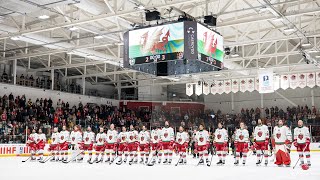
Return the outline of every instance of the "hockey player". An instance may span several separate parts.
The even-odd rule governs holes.
[[[123,164],[122,163],[122,154],[126,155],[125,156],[125,158],[123,162],[126,163],[127,158],[128,154],[127,148],[128,132],[126,132],[126,129],[123,125],[122,130],[123,131],[119,133],[118,138],[118,153],[119,159],[117,163],[117,165]]]
[[[52,153],[53,158],[49,161],[55,161],[57,160],[58,162],[59,158],[59,137],[58,128],[56,127],[52,130],[54,131],[51,136],[51,139],[52,141],[49,147],[49,151],[53,152]]]
[[[86,130],[83,134],[83,143],[82,150],[83,150],[81,155],[81,159],[83,159],[85,155],[85,151],[87,151],[89,155],[89,157],[87,161],[87,162],[91,162],[92,156],[93,144],[95,140],[95,134],[96,133],[92,132],[91,127],[87,127],[87,132]]]
[[[137,155],[138,156],[137,152],[139,144],[138,139],[138,131],[135,130],[133,126],[134,125],[130,125],[130,131],[128,133],[128,152],[129,150],[130,159],[129,164],[135,163],[135,165],[138,161]]]
[[[290,155],[288,151],[290,148],[291,143],[292,139],[292,135],[290,130],[288,127],[284,126],[283,125],[283,121],[281,120],[278,121],[278,126],[274,127],[273,135],[275,143],[275,152],[276,160],[275,164],[279,166],[285,165],[288,167],[289,167],[291,162]]]
[[[180,164],[185,164],[187,163],[186,158],[186,151],[188,147],[189,140],[189,136],[187,132],[185,132],[183,127],[181,125],[179,128],[179,131],[176,136],[176,140],[175,142],[177,146],[177,153],[179,153],[180,157],[179,165]]]
[[[99,132],[96,136],[96,143],[95,145],[96,157],[94,162],[99,163],[99,162],[103,162],[104,157],[105,145],[106,134],[104,132],[104,128],[102,127],[100,127],[100,131]],[[101,155],[100,160],[99,157],[100,153]]]
[[[298,122],[298,128],[297,126],[294,130],[294,145],[297,149],[298,154],[299,152],[299,157],[301,165],[305,164],[304,163],[304,154],[306,157],[306,161],[307,159],[308,166],[311,166],[310,157],[310,147],[309,149],[310,141],[310,135],[309,130],[307,127],[303,126],[303,122],[304,121],[300,120]]]
[[[37,134],[35,129],[33,129],[31,134],[29,136],[27,142],[27,146],[30,147],[31,156],[31,160],[34,161],[36,160],[36,156],[35,158],[37,150],[38,134]]]
[[[46,141],[46,137],[44,133],[43,134],[41,129],[39,129],[38,132],[38,137],[37,142],[36,146],[37,144],[38,155],[40,156],[38,160],[38,161],[42,161],[43,159],[44,148],[45,146]]]
[[[218,160],[217,165],[220,165],[225,164],[225,159],[227,151],[228,145],[228,134],[226,130],[226,129],[223,128],[221,123],[219,121],[218,126],[219,127],[215,130],[214,137],[214,142],[213,140],[214,145],[216,148],[217,154],[219,158],[219,162]]]
[[[156,160],[156,156],[158,151],[159,151],[160,147],[159,148],[160,136],[160,132],[159,128],[153,127],[153,130],[151,132],[151,139],[150,143],[151,153],[152,159],[149,165],[151,166],[155,164]],[[161,156],[161,155],[160,151],[158,155]],[[161,160],[162,159],[159,159],[159,164]]]
[[[149,145],[150,139],[150,135],[145,126],[142,126],[142,132],[141,130],[138,136],[139,144],[140,156],[141,160],[140,163],[143,164],[144,162],[144,155],[145,157],[145,162],[147,165],[148,161],[149,152],[150,150]]]
[[[165,126],[160,132],[160,140],[159,144],[162,150],[163,150],[165,161],[164,160],[163,164],[171,164],[172,160],[173,151],[174,137],[174,133],[173,128],[170,127],[168,121],[165,121]],[[159,163],[161,163],[161,155],[159,158]]]
[[[105,144],[106,150],[106,154],[107,158],[105,162],[109,162],[110,160],[110,165],[114,161],[116,153],[117,143],[118,132],[114,129],[114,124],[112,124],[111,123],[110,128],[107,132],[106,137],[106,146]],[[111,155],[111,160],[110,158]]]
[[[68,143],[70,134],[69,131],[66,130],[66,126],[64,126],[63,125],[62,130],[59,134],[59,143],[60,157],[61,155],[60,161],[67,161],[68,149]]]
[[[265,165],[269,164],[268,163],[268,151],[267,153],[269,142],[269,131],[267,126],[263,124],[261,119],[258,119],[258,125],[255,127],[253,135],[254,135],[254,143],[253,143],[257,153],[257,160],[256,164],[258,165],[261,164],[261,156],[264,156],[265,160]]]
[[[246,164],[246,160],[248,151],[249,144],[249,133],[245,126],[245,125],[242,121],[240,124],[240,129],[237,130],[235,134],[235,142],[234,142],[236,150],[236,159],[234,164],[237,165],[239,164],[240,154],[241,153],[242,153],[243,163],[241,164],[245,165]]]
[[[74,125],[74,129],[71,133],[70,136],[71,152],[72,157],[74,160],[72,161],[76,162],[76,156],[78,156],[80,152],[80,151],[82,148],[82,131],[81,133],[80,128],[77,124],[75,127]],[[83,157],[81,157],[77,160],[80,162],[84,161],[83,160]]]
[[[196,132],[195,139],[195,151],[194,149],[195,154],[199,153],[201,160],[200,158],[199,164],[204,164],[204,157],[206,160],[207,165],[209,165],[208,153],[209,143],[209,135],[208,131],[204,130],[204,127],[201,123],[199,126],[199,131]]]

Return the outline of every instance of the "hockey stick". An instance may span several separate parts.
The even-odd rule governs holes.
[[[31,154],[26,160],[22,160],[23,163],[28,161],[33,155],[32,152]],[[38,150],[33,154],[36,155],[39,150]]]
[[[301,158],[299,154],[299,157],[293,168],[294,170],[296,166]],[[304,153],[307,146],[306,145],[302,153]]]
[[[54,156],[55,156],[52,152],[51,155],[48,156],[45,160],[41,161],[38,162],[42,163],[45,163],[49,160]]]
[[[178,166],[179,163],[182,158],[183,154],[181,154],[176,164],[174,165],[177,166]]]
[[[203,153],[199,161],[196,166],[198,166],[200,163],[202,159],[203,161],[203,158],[204,154]]]
[[[85,151],[82,151],[68,161],[61,161],[66,164],[67,164],[76,159],[79,155],[83,153]]]

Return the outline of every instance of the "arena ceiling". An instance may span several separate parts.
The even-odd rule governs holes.
[[[139,86],[135,82],[138,77],[145,79],[153,79],[154,85],[163,85],[178,84],[205,79],[225,79],[257,76],[258,69],[273,67],[275,73],[280,74],[291,72],[304,72],[312,70],[319,71],[317,64],[320,60],[320,0],[168,0],[0,0],[0,63],[12,63],[16,58],[18,66],[23,66],[30,72],[38,72],[54,70],[66,79],[77,79],[84,78],[92,83],[103,84],[117,84],[120,80],[123,88]],[[159,78],[122,68],[123,44],[123,34],[134,27],[150,25],[150,22],[145,22],[145,10],[152,10],[157,9],[161,14],[162,19],[158,22],[176,20],[182,12],[188,13],[199,21],[203,21],[203,16],[210,14],[217,16],[217,25],[216,30],[224,36],[225,47],[231,47],[231,54],[226,56],[224,62],[226,67],[223,71],[164,78]],[[301,52],[308,55],[310,63],[306,64]]]

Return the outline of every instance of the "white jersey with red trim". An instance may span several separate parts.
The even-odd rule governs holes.
[[[133,143],[138,141],[138,131],[134,130],[132,131],[130,131],[127,133],[128,137],[128,143]]]
[[[195,140],[198,145],[198,146],[202,146],[207,144],[208,142],[209,144],[209,135],[208,131],[204,130],[199,130],[201,131],[197,131],[195,136]]]
[[[37,133],[33,133],[29,135],[28,139],[28,143],[38,143],[39,141],[39,137]]]
[[[269,131],[267,126],[265,125],[259,125],[255,127],[253,135],[254,135],[254,140],[257,142],[262,142],[268,139],[269,139]]]
[[[46,135],[43,133],[39,134],[38,135],[38,142],[37,143],[41,141],[44,141],[42,142],[46,143]]]
[[[104,133],[98,133],[96,136],[96,145],[100,146],[104,145],[106,137],[106,134]]]
[[[187,132],[177,132],[176,137],[176,143],[181,144],[181,145],[185,143],[188,143],[189,141],[189,136]]]
[[[51,140],[52,140],[51,144],[55,145],[59,143],[59,133],[57,132],[53,133],[51,136]]]
[[[288,139],[291,143],[292,139],[292,134],[290,130],[287,126],[276,126],[275,128],[274,126],[274,130],[273,134],[274,138],[276,144],[284,144]]]
[[[83,133],[83,141],[85,145],[89,145],[94,143],[95,139],[95,133],[91,131],[90,132],[86,131]]]
[[[214,142],[217,143],[223,143],[228,142],[228,134],[226,130],[227,129],[221,128],[222,129],[217,128],[215,131],[214,136]]]
[[[72,131],[70,135],[70,143],[74,145],[75,145],[82,142],[82,133],[79,131]]]
[[[107,131],[106,138],[106,142],[109,144],[113,144],[117,142],[118,134],[119,133],[115,130],[111,130],[111,129]]]
[[[304,126],[305,127],[296,127],[294,130],[294,140],[297,141],[298,144],[305,144],[307,140],[310,141],[310,135],[309,130],[308,128]]]
[[[173,128],[170,127],[166,128],[164,126],[160,132],[160,137],[162,142],[167,142],[174,141],[174,133]]]
[[[160,130],[159,130],[155,129],[157,130],[152,130],[151,133],[151,142],[155,144],[155,143],[159,143],[160,139]]]
[[[128,132],[120,132],[118,136],[118,142],[122,144],[123,143],[127,143],[128,141]]]
[[[149,144],[150,140],[150,135],[148,131],[140,131],[139,136],[138,134],[138,139],[140,144]]]
[[[249,141],[249,134],[248,130],[244,129],[237,129],[236,131],[235,138],[235,142],[244,142],[248,143]]]
[[[59,134],[60,139],[59,137],[59,143],[63,143],[69,141],[69,137],[70,135],[69,131],[63,130],[65,131],[61,131]]]

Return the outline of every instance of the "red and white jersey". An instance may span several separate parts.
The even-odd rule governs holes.
[[[59,143],[59,133],[57,132],[53,133],[52,132],[51,138],[52,142],[50,143],[55,145]]]
[[[104,145],[106,137],[106,134],[104,133],[98,133],[96,136],[96,145],[100,146]]]
[[[138,140],[138,132],[135,130],[131,131],[130,130],[127,134],[128,136],[128,141],[127,139],[128,143],[131,143],[139,141]]]
[[[177,132],[176,137],[176,141],[178,144],[182,144],[190,142],[189,141],[189,136],[187,132]]]
[[[95,133],[91,131],[90,132],[86,131],[85,133],[84,131],[83,138],[84,144],[87,145],[93,144],[95,140]]]
[[[64,130],[66,131],[61,131],[59,134],[60,139],[59,137],[59,143],[63,143],[67,141],[69,141],[69,137],[70,135],[69,131],[68,131]]]
[[[151,142],[155,144],[155,143],[159,143],[160,139],[160,130],[152,130],[151,133]]]
[[[294,140],[297,141],[298,144],[305,144],[307,140],[310,140],[310,135],[309,130],[308,128],[304,126],[305,127],[296,127],[294,130]]]
[[[82,133],[79,131],[72,131],[70,135],[70,143],[74,145],[79,143],[82,142]]]
[[[200,131],[197,131],[195,137],[195,141],[197,142],[198,146],[202,146],[207,144],[208,142],[209,144],[209,135],[208,131],[204,130]]]
[[[249,141],[249,134],[248,130],[244,129],[238,129],[236,132],[235,137],[235,141],[238,142],[244,142],[248,143]]]
[[[39,143],[41,141],[45,143],[46,143],[46,135],[43,133],[39,134],[38,135],[38,142],[36,143]]]
[[[28,139],[28,143],[38,143],[39,139],[39,138],[37,133],[33,133],[29,135]]]
[[[119,133],[115,130],[108,130],[106,136],[106,142],[109,144],[113,144],[117,142],[118,134]]]
[[[257,142],[262,142],[268,139],[269,139],[269,131],[267,126],[265,125],[259,125],[255,127],[253,135],[254,135],[254,140]]]
[[[214,142],[217,143],[223,143],[228,142],[228,134],[226,130],[227,129],[221,128],[222,129],[217,128],[215,131],[214,136]]]
[[[275,125],[274,130],[273,134],[274,138],[276,144],[284,144],[288,139],[291,143],[292,139],[292,134],[290,129],[286,126],[276,126]]]
[[[170,128],[164,128],[166,127],[162,128],[162,130],[160,130],[160,138],[162,142],[167,142],[174,141],[174,133],[173,128],[169,127]]]
[[[150,140],[150,135],[148,131],[140,131],[139,136],[138,134],[138,139],[140,144],[148,144]]]
[[[118,136],[118,142],[121,143],[127,143],[128,139],[128,132],[120,132]]]

